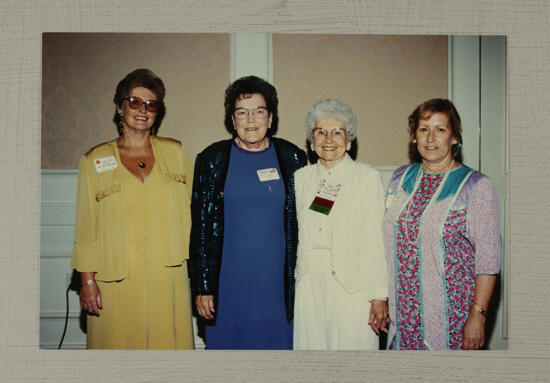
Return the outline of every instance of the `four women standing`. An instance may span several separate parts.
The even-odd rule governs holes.
[[[274,86],[255,76],[241,78],[225,89],[225,126],[234,138],[214,143],[197,155],[191,200],[190,187],[191,169],[179,141],[155,137],[164,113],[164,84],[151,72],[142,68],[127,75],[118,85],[115,97],[119,138],[91,149],[79,162],[76,234],[71,266],[81,273],[80,305],[88,312],[88,348],[193,348],[187,258],[190,250],[189,271],[197,314],[205,320],[207,349],[378,349],[378,331],[389,331],[389,349],[480,349],[485,343],[485,318],[500,264],[499,208],[494,184],[485,176],[459,163],[461,131],[459,114],[448,100],[434,99],[421,104],[409,117],[411,164],[395,170],[387,190],[384,216],[384,193],[380,174],[371,166],[353,161],[347,153],[357,133],[357,122],[352,107],[337,100],[325,99],[314,104],[306,119],[306,134],[319,163],[306,167],[306,154],[292,143],[273,137],[278,125],[278,99]]]

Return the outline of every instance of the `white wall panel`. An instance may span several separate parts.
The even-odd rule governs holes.
[[[501,283],[499,295],[493,295],[493,300],[498,303],[490,336],[489,349],[507,349],[508,297],[508,222],[507,199],[508,192],[506,110],[506,38],[502,36],[449,36],[449,72],[448,97],[454,103],[461,117],[463,133],[463,145],[462,150],[465,164],[488,175],[495,183],[498,190],[501,209],[501,227],[503,243],[503,260],[501,274]]]
[[[40,348],[56,348],[60,340],[63,330],[66,312],[66,290],[72,274],[70,263],[74,233],[77,169],[70,170],[42,170],[41,183],[40,269]],[[78,297],[75,291],[71,290],[69,296],[70,317],[63,348],[85,348],[86,339],[85,334],[81,329],[79,320],[81,312]]]
[[[479,140],[480,118],[480,87],[479,89],[480,74],[479,36],[450,36],[449,40],[448,75],[449,79],[448,90],[448,96],[458,110],[461,118],[463,133],[463,142],[462,151],[464,163],[468,166],[479,171]]]
[[[41,177],[41,203],[48,202],[62,202],[73,201],[76,195],[77,189],[76,179],[77,175],[77,169],[68,169],[66,170],[42,170],[42,174],[48,176],[44,177]]]
[[[273,84],[273,60],[272,35],[268,33],[232,33],[230,36],[230,78],[231,82],[241,77],[245,76],[254,75],[264,79]]]
[[[41,217],[41,225],[52,225],[56,226],[69,225],[74,225],[75,221],[75,210],[76,206],[74,202],[51,202],[45,201],[41,203],[42,212]]]
[[[57,348],[63,333],[64,323],[65,318],[48,314],[49,313],[42,313],[40,320],[40,347],[43,348],[53,349]],[[62,347],[64,349],[84,349],[86,342],[86,336],[80,327],[80,315],[74,315],[69,318],[66,335],[65,336]]]
[[[52,312],[65,314],[66,307],[65,298],[65,291],[70,282],[72,271],[70,268],[70,258],[50,258],[42,257],[40,267],[40,283],[41,291],[45,292],[41,294],[40,307],[41,312]],[[73,290],[70,294],[70,306],[71,312],[80,312],[79,299]]]
[[[40,231],[41,257],[43,253],[47,256],[53,253],[54,256],[58,256],[62,253],[70,252],[72,248],[74,235],[74,226],[64,225],[42,225]]]
[[[501,229],[503,242],[502,283],[500,292],[500,303],[497,309],[496,319],[492,334],[491,345],[493,349],[507,348],[508,330],[508,240],[508,169],[507,165],[508,157],[507,113],[506,80],[506,36],[481,36],[480,41],[480,163],[481,171],[492,179],[496,186],[499,194],[499,202],[501,210]]]

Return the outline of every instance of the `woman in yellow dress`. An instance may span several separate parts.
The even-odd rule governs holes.
[[[118,139],[94,147],[80,159],[79,167],[76,226],[71,267],[80,272],[82,285],[79,293],[81,306],[87,313],[87,347],[97,349],[192,349],[194,345],[191,317],[191,308],[187,267],[190,220],[190,200],[192,169],[179,141],[155,136],[165,112],[163,101],[165,90],[162,80],[148,69],[138,69],[128,74],[118,85],[114,99],[116,110],[115,120],[119,134]]]

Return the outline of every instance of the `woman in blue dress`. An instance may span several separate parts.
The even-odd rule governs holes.
[[[297,228],[292,173],[307,163],[305,152],[292,143],[273,137],[278,125],[278,102],[276,90],[271,84],[255,76],[239,78],[227,88],[225,94],[225,126],[234,138],[212,144],[196,156],[192,200],[192,221],[189,270],[197,314],[205,320],[206,349],[292,349],[292,324],[294,297],[294,268],[296,260]]]

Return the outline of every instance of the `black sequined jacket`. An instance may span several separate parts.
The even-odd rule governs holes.
[[[193,294],[213,295],[217,304],[219,274],[222,257],[224,226],[224,209],[223,190],[228,169],[232,140],[223,140],[209,146],[196,156],[191,207],[192,224],[191,229],[189,262],[188,262],[191,287]],[[285,263],[285,299],[287,318],[290,322],[293,316],[293,311],[295,287],[294,272],[298,239],[298,230],[295,205],[293,173],[307,163],[306,154],[294,144],[282,139],[271,137],[277,156],[285,187],[286,196],[285,207],[286,252]]]

